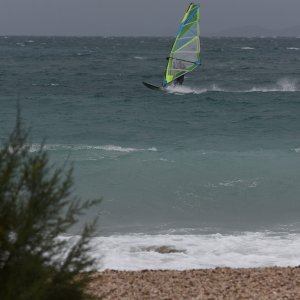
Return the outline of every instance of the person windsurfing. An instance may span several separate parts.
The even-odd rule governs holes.
[[[174,67],[177,69],[184,71],[185,69],[185,67],[183,63],[180,59],[174,59]],[[174,86],[181,85],[183,84],[184,80],[184,74],[182,75],[181,76],[177,78],[172,82]],[[171,58],[169,57],[165,58],[168,60]]]
[[[181,76],[174,80],[175,87],[177,85],[182,85],[184,81],[184,75],[181,75]]]
[[[178,86],[182,85],[185,79],[185,74],[188,74],[201,65],[200,50],[200,5],[191,3],[184,15],[177,32],[176,37],[171,48],[169,56],[167,58],[168,62],[166,66],[161,86],[156,86],[143,81],[143,83],[146,87],[155,90],[166,91],[168,86]]]

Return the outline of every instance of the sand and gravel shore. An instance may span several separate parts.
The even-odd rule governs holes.
[[[300,299],[300,267],[271,267],[269,268],[237,269],[221,268],[202,270],[172,271],[153,270],[133,271],[117,271],[109,270],[92,274],[90,283],[88,287],[88,292],[96,297],[96,299],[143,299],[207,299],[214,300],[226,299],[230,300],[239,299],[271,300],[274,299],[291,299],[295,300]]]

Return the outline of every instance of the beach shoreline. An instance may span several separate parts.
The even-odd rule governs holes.
[[[125,271],[107,270],[90,274],[91,280],[87,288],[87,293],[96,297],[96,299],[205,299],[258,299],[262,300],[266,299],[270,300],[275,299],[300,299],[300,267],[265,267],[261,268],[225,268],[203,269],[179,271],[169,270],[155,270]]]

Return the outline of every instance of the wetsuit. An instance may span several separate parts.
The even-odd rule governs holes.
[[[182,85],[184,81],[184,75],[182,75],[173,81],[174,85]],[[180,69],[184,69],[184,66],[180,60],[176,60],[175,58],[175,62],[177,63],[175,63],[177,68]],[[166,57],[167,60],[171,59],[169,58],[171,57]]]
[[[177,85],[182,85],[184,81],[184,75],[181,76],[174,80],[174,84]]]

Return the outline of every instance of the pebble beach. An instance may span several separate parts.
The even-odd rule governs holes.
[[[223,268],[179,271],[159,270],[125,271],[120,271],[108,270],[92,274],[90,283],[86,291],[98,299],[167,299],[173,300],[180,299],[207,299],[214,300],[254,299],[258,300],[300,299],[300,267],[268,267],[266,268],[259,268],[239,269]]]

